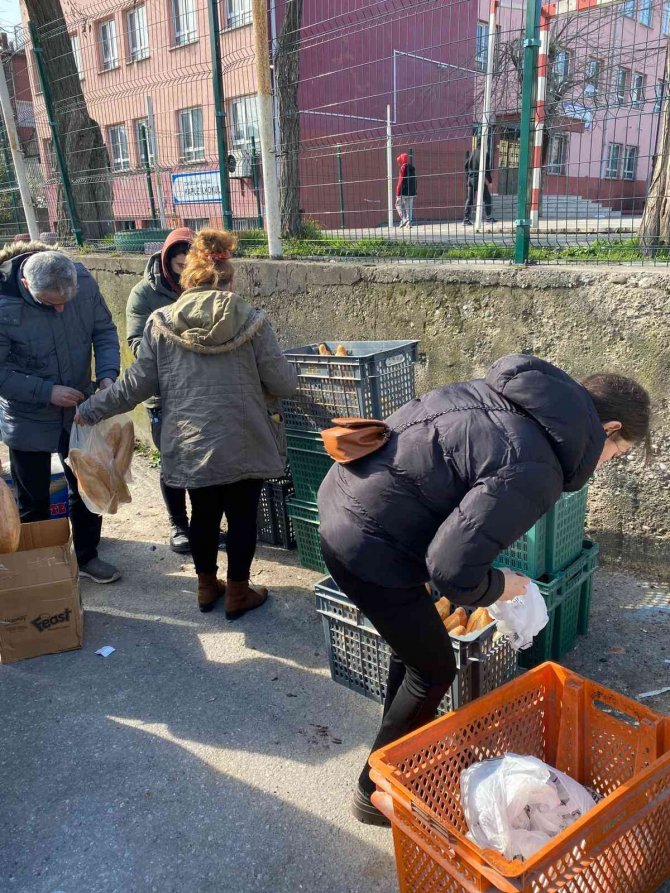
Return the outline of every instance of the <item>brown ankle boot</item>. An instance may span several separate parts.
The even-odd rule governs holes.
[[[225,612],[227,620],[236,620],[248,611],[258,608],[268,599],[268,589],[260,586],[253,588],[249,585],[249,581],[237,582],[228,580],[226,585],[225,600]]]
[[[225,594],[226,588],[225,584],[217,578],[216,572],[212,574],[198,574],[198,586],[197,597],[199,610],[202,612],[208,612],[212,610],[217,600]]]

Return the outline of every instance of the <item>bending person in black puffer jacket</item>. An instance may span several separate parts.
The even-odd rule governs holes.
[[[322,547],[327,566],[338,585],[374,625],[393,650],[382,724],[373,751],[432,720],[457,671],[450,639],[424,585],[429,580],[456,605],[488,606],[500,599],[509,600],[524,592],[528,578],[491,567],[499,553],[529,529],[564,493],[581,489],[601,464],[649,440],[650,397],[636,381],[611,374],[595,375],[580,384],[553,365],[529,355],[503,357],[492,366],[485,378],[438,389],[408,403],[388,420],[394,432],[382,450],[349,465],[335,464],[322,484],[319,496]],[[366,823],[387,824],[369,800],[374,787],[365,764],[354,801],[354,815]]]

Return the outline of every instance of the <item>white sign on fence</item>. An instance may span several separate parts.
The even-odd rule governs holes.
[[[182,173],[172,174],[172,184],[173,200],[175,204],[221,202],[220,178],[218,169],[211,171],[201,171],[189,173]]]

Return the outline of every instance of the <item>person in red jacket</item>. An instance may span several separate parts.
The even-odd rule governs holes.
[[[400,217],[400,227],[411,227],[413,220],[414,201],[417,190],[416,170],[407,153],[401,153],[396,160],[400,166],[399,175],[396,186],[396,209]]]

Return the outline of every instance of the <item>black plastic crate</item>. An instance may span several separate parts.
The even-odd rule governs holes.
[[[320,356],[317,344],[284,351],[285,356],[297,371],[299,382],[299,394],[295,397],[283,402],[283,413],[287,428],[299,431],[318,431],[330,426],[334,417],[359,417],[385,419],[403,405],[415,397],[415,364],[418,358],[418,340],[397,341],[332,341],[326,342],[333,352],[342,343],[349,353],[346,357]]]
[[[391,650],[364,614],[341,592],[332,578],[327,577],[315,585],[316,608],[322,620],[332,679],[380,703],[384,701]],[[487,628],[466,638],[450,637],[456,661],[457,675],[450,689],[445,695],[438,709],[440,715],[451,711],[494,689],[513,678],[517,671],[516,655],[506,639],[496,635],[496,626],[492,624]]]
[[[265,481],[263,486],[259,503],[257,522],[257,532],[258,540],[264,543],[282,547],[286,549],[294,549],[296,544],[293,526],[287,510],[287,500],[295,493],[291,478],[287,476],[281,479]]]

